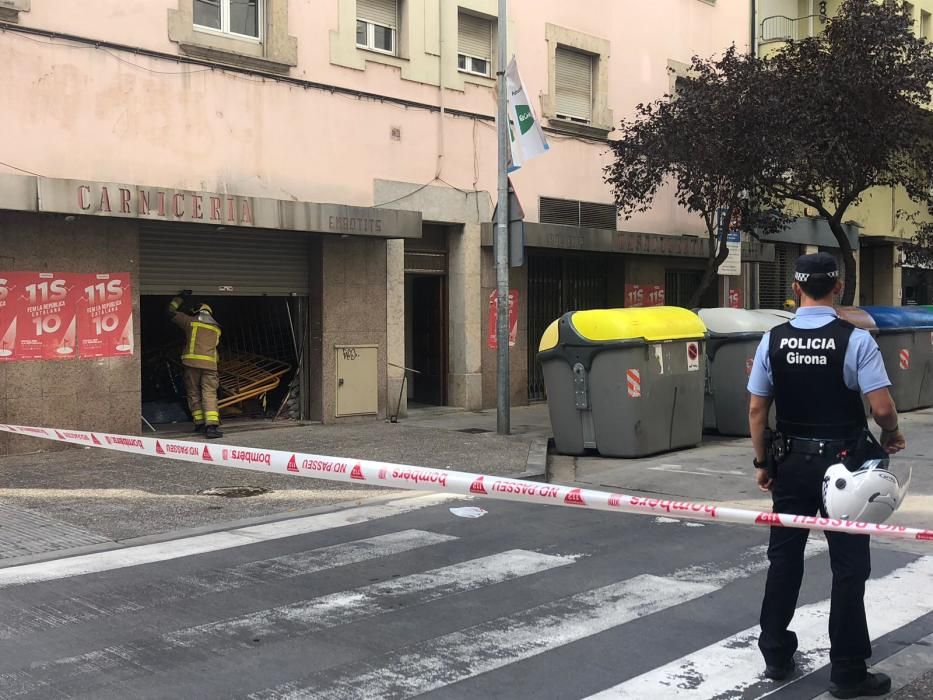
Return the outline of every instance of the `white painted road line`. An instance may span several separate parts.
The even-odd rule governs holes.
[[[265,541],[337,528],[397,515],[463,498],[449,494],[433,494],[399,499],[382,504],[344,509],[329,513],[241,528],[229,531],[191,537],[152,544],[135,546],[44,562],[0,569],[0,588],[59,579],[164,561],[242,546]]]
[[[398,600],[406,596],[417,595],[417,605],[574,563],[576,558],[542,554],[521,550],[512,550],[400,578],[374,584],[239,617],[189,628],[163,636],[173,646],[195,648],[214,643],[218,639],[238,639],[243,633],[270,639],[279,635],[301,633],[345,624],[398,609]]]
[[[351,664],[336,673],[326,672],[317,677],[288,683],[250,695],[251,700],[277,700],[305,698],[407,698],[431,691],[532,657],[677,605],[700,598],[761,569],[762,548],[756,547],[746,553],[738,566],[713,572],[693,567],[664,576],[640,575],[628,580],[566,597],[460,631],[384,654],[368,663]],[[648,694],[641,698],[660,696]]]
[[[259,586],[312,573],[390,556],[420,548],[459,539],[452,536],[417,530],[403,530],[382,535],[212,570],[202,571],[176,578],[58,599],[41,605],[6,611],[0,618],[0,640],[21,638],[25,633],[59,628],[148,609],[178,601],[234,590],[248,586]]]
[[[156,638],[117,645],[0,674],[0,698],[5,699],[58,689],[75,693],[76,686],[86,692],[82,683],[107,683],[107,673],[124,680],[146,675],[213,658],[233,650],[254,648],[251,640],[257,637],[267,641],[298,636],[398,610],[402,607],[418,605],[571,564],[576,557],[549,555],[521,550],[512,550],[428,571],[216,622],[199,625],[164,634]]]
[[[760,628],[756,626],[592,696],[601,700],[614,698],[642,700],[647,697],[707,699],[741,697],[747,689],[762,682],[762,693],[771,693],[775,688],[761,676],[764,667],[757,644]],[[933,591],[933,557],[924,557],[867,584],[865,599],[870,632],[877,638],[933,611],[933,597],[925,595],[890,595],[890,590],[909,591]],[[828,633],[829,599],[798,608],[792,626],[799,638],[798,665],[804,675],[829,663],[829,644]]]

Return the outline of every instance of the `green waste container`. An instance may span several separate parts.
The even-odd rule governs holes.
[[[638,457],[698,444],[702,438],[702,417],[705,376],[705,326],[696,314],[680,307],[650,307],[569,312],[551,324],[542,336],[538,355],[547,389],[549,410],[556,450],[563,454],[579,455],[592,448],[607,457]]]
[[[756,351],[764,334],[774,327],[788,321],[786,317],[762,311],[727,308],[699,309],[698,314],[708,331],[706,385],[703,415],[705,429],[732,436],[749,436],[748,414],[749,398],[747,385]]]
[[[888,375],[892,383],[891,392],[898,411],[910,411],[933,405],[933,317],[933,313],[926,309],[914,306],[896,307],[868,306],[863,308],[874,320],[878,328],[877,339]]]

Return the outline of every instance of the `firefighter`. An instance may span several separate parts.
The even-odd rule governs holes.
[[[765,333],[757,352],[747,387],[751,395],[749,416],[758,488],[771,493],[775,512],[811,516],[822,510],[823,479],[830,466],[843,461],[851,471],[871,459],[880,459],[905,447],[881,354],[870,334],[837,317],[832,298],[842,289],[837,263],[831,255],[821,253],[802,256],[796,260],[794,290],[801,303],[794,319]],[[826,532],[833,576],[829,625],[831,672],[830,694],[838,698],[882,695],[890,691],[891,681],[884,673],[867,673],[866,661],[872,654],[864,604],[865,583],[870,573],[869,536]],[[794,671],[797,636],[788,628],[793,618],[804,570],[804,550],[808,534],[806,529],[772,527],[768,549],[769,567],[760,620],[761,632],[758,644],[765,659],[765,677],[782,681]],[[880,445],[869,432],[861,395],[868,399],[874,421],[881,429]],[[776,409],[777,433],[769,434],[767,424],[772,399]]]
[[[185,332],[185,344],[181,357],[184,368],[184,380],[188,404],[197,432],[204,432],[205,437],[212,439],[222,437],[217,398],[219,386],[217,349],[222,330],[212,315],[212,308],[206,303],[195,304],[191,309],[192,314],[185,313],[182,309],[187,306],[192,290],[182,290],[169,304],[169,313],[172,321]]]

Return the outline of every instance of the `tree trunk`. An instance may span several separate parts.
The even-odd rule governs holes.
[[[853,250],[841,221],[836,217],[831,217],[827,220],[839,246],[842,253],[844,269],[844,275],[843,280],[844,284],[843,295],[841,301],[841,306],[850,306],[854,304],[858,274],[857,265]]]
[[[711,234],[710,238],[709,253],[704,274],[699,285],[694,291],[689,300],[688,307],[691,309],[697,308],[704,294],[712,282],[716,279],[719,266],[725,260],[728,255],[728,249],[725,240],[719,241],[718,251],[715,243],[716,237]]]

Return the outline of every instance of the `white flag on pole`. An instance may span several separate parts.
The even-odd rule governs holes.
[[[517,170],[526,162],[545,153],[549,146],[535,112],[529,100],[518,70],[514,56],[506,69],[510,147],[512,164],[509,170]]]

